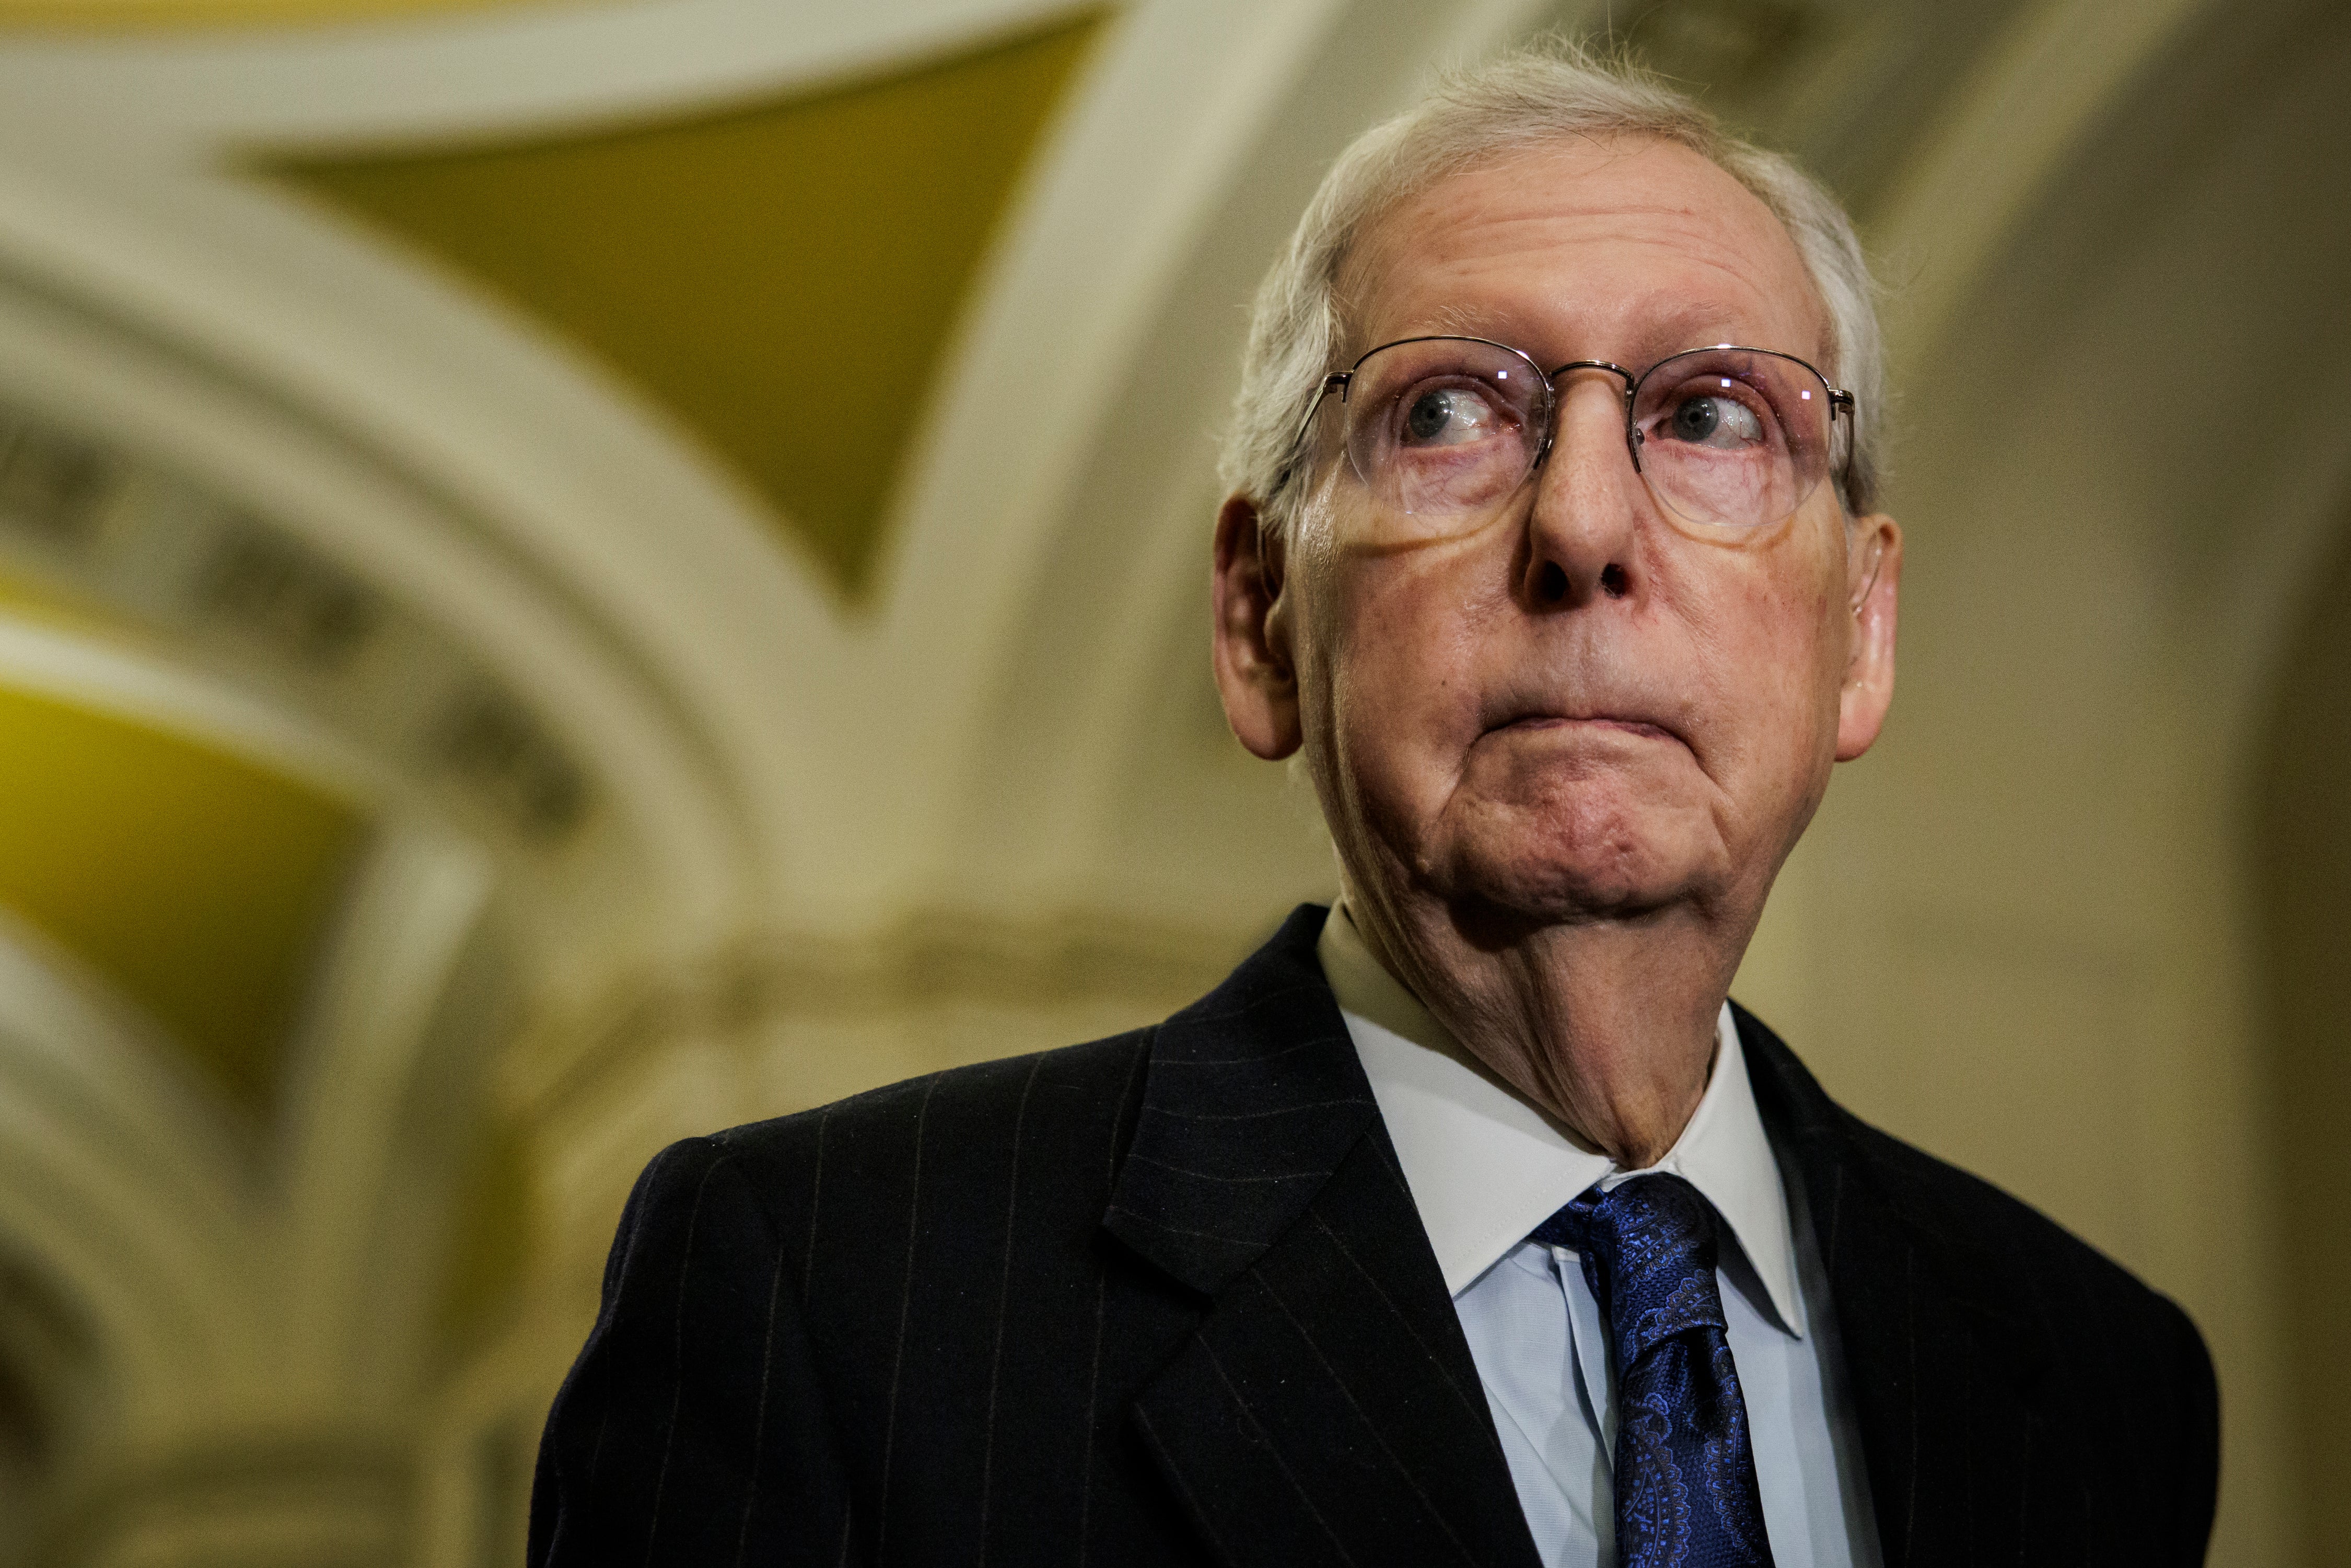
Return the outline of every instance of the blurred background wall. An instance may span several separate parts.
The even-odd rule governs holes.
[[[1180,1005],[1333,876],[1311,803],[1228,738],[1206,672],[1205,544],[1246,296],[1329,157],[1430,68],[1545,28],[1614,35],[1835,184],[1884,260],[1903,425],[1892,507],[1909,528],[1900,696],[1885,742],[1841,779],[1781,884],[1738,988],[1859,1112],[2017,1190],[2183,1301],[2213,1343],[2226,1392],[2227,1461],[2216,1563],[2351,1562],[2351,1076],[2338,984],[2351,906],[2351,13],[2312,0],[0,0],[0,1566],[517,1563],[537,1425],[589,1319],[610,1230],[632,1175],[664,1142],[951,1063],[1106,1033]]]

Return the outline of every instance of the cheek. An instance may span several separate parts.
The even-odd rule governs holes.
[[[1737,601],[1723,606],[1720,624],[1727,629],[1719,655],[1734,700],[1750,717],[1740,727],[1754,747],[1787,758],[1806,758],[1833,752],[1844,654],[1835,588],[1818,563],[1807,563],[1808,570],[1762,573],[1741,585]]]
[[[1380,803],[1388,811],[1426,810],[1436,793],[1449,789],[1464,750],[1478,733],[1479,691],[1473,675],[1480,638],[1476,604],[1441,572],[1392,560],[1333,576],[1323,645],[1331,699],[1332,741],[1347,757],[1347,772],[1391,799]]]

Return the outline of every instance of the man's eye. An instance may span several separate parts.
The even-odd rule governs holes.
[[[1490,432],[1496,422],[1492,409],[1482,397],[1464,387],[1428,388],[1411,398],[1403,420],[1405,443],[1413,445],[1449,445],[1474,440]]]
[[[1725,449],[1735,449],[1760,444],[1763,439],[1763,427],[1755,411],[1731,397],[1720,395],[1696,395],[1681,401],[1667,420],[1667,434],[1671,440]]]

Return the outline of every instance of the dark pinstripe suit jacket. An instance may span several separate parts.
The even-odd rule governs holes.
[[[1210,996],[1154,1029],[1075,1048],[951,1071],[667,1149],[644,1173],[620,1227],[598,1322],[550,1414],[536,1477],[529,1561],[536,1565],[947,1563],[1536,1564],[1536,1558],[1462,1333],[1314,950],[1323,912],[1309,905]],[[1834,1104],[1780,1040],[1743,1011],[1737,1016],[1761,1115],[1799,1177],[1828,1267],[1888,1568],[1942,1563],[2173,1564],[2200,1562],[2215,1500],[2218,1396],[2202,1343],[2182,1312],[2082,1243],[1998,1191],[1866,1127]]]

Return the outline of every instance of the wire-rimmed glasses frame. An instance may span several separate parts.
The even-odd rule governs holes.
[[[1525,351],[1490,339],[1434,333],[1382,343],[1322,380],[1291,443],[1295,470],[1324,402],[1336,392],[1349,414],[1342,443],[1357,475],[1389,508],[1441,528],[1447,519],[1477,521],[1517,492],[1544,463],[1556,440],[1562,380],[1583,370],[1611,374],[1624,382],[1625,437],[1629,460],[1660,506],[1687,522],[1738,532],[1778,522],[1798,510],[1829,472],[1837,415],[1852,418],[1855,398],[1801,357],[1729,342],[1680,350],[1637,372],[1606,360],[1573,360],[1547,372]],[[1447,424],[1468,428],[1468,438],[1402,444],[1399,431],[1443,435]],[[1381,387],[1365,371],[1384,355],[1395,386]],[[1370,382],[1380,407],[1357,395]]]

